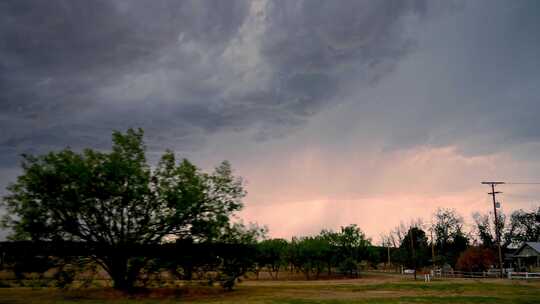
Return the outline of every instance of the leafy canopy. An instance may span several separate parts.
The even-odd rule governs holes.
[[[178,237],[211,238],[216,236],[221,228],[227,226],[232,213],[242,208],[241,200],[245,195],[241,179],[233,177],[230,163],[222,162],[212,174],[204,173],[186,159],[177,162],[173,153],[167,150],[153,171],[146,161],[142,130],[129,129],[125,134],[113,132],[113,146],[111,152],[103,152],[87,149],[80,154],[68,149],[39,156],[23,155],[22,174],[15,183],[8,187],[9,195],[3,199],[10,214],[4,220],[5,225],[12,228],[16,239],[50,240],[73,240],[112,245],[133,244],[150,244],[162,242],[165,237]]]

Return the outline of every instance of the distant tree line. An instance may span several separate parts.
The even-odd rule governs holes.
[[[142,286],[151,279],[155,280],[161,273],[165,272],[180,280],[206,280],[210,282],[219,282],[224,288],[231,289],[237,280],[249,273],[257,275],[262,271],[267,272],[272,279],[278,279],[281,271],[289,271],[301,273],[308,279],[317,279],[321,274],[359,277],[359,262],[366,260],[377,261],[377,250],[355,225],[350,225],[337,232],[323,230],[319,236],[296,238],[289,242],[283,239],[261,239],[265,229],[251,227],[247,229],[242,226],[244,230],[229,234],[226,239],[201,242],[184,239],[169,243],[145,245],[139,244],[116,246],[114,254],[125,256],[131,261],[146,262],[133,281],[133,287]],[[87,271],[89,266],[96,265],[93,257],[111,254],[109,246],[92,246],[85,242],[65,241],[13,241],[0,243],[0,250],[4,255],[2,268],[12,270],[21,283],[28,273],[37,273],[42,275],[50,269],[57,269],[63,278],[62,285],[67,281],[73,282],[76,272],[67,273],[66,269]]]
[[[397,263],[411,268],[430,266],[441,267],[445,265],[462,270],[473,271],[484,271],[493,266],[498,266],[497,255],[497,230],[501,237],[501,246],[503,254],[525,242],[530,241],[540,241],[540,207],[529,211],[517,210],[507,216],[502,212],[497,213],[499,226],[495,227],[492,213],[483,214],[479,213],[473,213],[473,228],[465,232],[463,218],[453,209],[438,209],[433,216],[433,222],[425,225],[421,219],[411,222],[409,226],[402,223],[387,234],[382,235],[382,245],[393,248],[392,259]]]

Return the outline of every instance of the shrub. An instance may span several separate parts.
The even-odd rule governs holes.
[[[456,268],[460,270],[467,271],[475,271],[479,272],[482,271],[486,271],[490,266],[494,264],[496,260],[495,255],[492,250],[486,248],[478,247],[470,247],[461,253],[456,264]]]

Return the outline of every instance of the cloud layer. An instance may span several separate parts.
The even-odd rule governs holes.
[[[108,1],[79,2],[58,0],[50,1],[3,1],[0,5],[0,187],[15,177],[19,153],[39,153],[68,146],[107,149],[112,129],[145,128],[151,156],[170,147],[208,167],[223,158],[230,158],[249,182],[249,203],[244,216],[278,227],[278,220],[259,213],[261,207],[276,204],[296,215],[299,202],[327,205],[332,201],[358,202],[362,209],[402,196],[411,208],[421,208],[412,201],[447,200],[467,202],[476,200],[477,181],[483,177],[540,179],[534,171],[538,158],[540,97],[540,39],[538,34],[540,6],[536,1],[447,1],[439,3],[419,0],[401,1]],[[335,227],[349,219],[324,220],[324,210],[308,222],[277,233],[284,236],[299,231],[313,231],[324,225]],[[425,203],[430,211],[440,203]],[[372,224],[372,234],[383,228]],[[411,181],[413,186],[401,184],[403,179]],[[502,160],[506,165],[500,169],[496,163]],[[372,207],[376,214],[384,207]]]
[[[103,146],[111,129],[124,129],[130,126],[141,126],[148,130],[153,142],[159,145],[168,138],[188,146],[197,145],[207,134],[219,131],[255,128],[261,138],[285,132],[283,128],[301,125],[307,118],[334,103],[342,88],[359,75],[363,78],[362,85],[375,81],[389,71],[401,57],[411,49],[411,41],[402,33],[405,16],[425,13],[423,2],[380,2],[354,1],[338,4],[322,1],[251,2],[237,1],[226,3],[219,1],[132,1],[81,3],[69,1],[33,2],[7,1],[2,4],[0,61],[1,73],[1,138],[3,149],[23,150],[31,148],[61,146]]]

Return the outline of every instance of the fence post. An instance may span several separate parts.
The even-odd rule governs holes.
[[[528,279],[528,274],[530,273],[526,272],[525,273],[525,278]]]
[[[508,274],[508,279],[511,280],[512,278],[512,272],[510,271],[508,271],[507,276]]]

